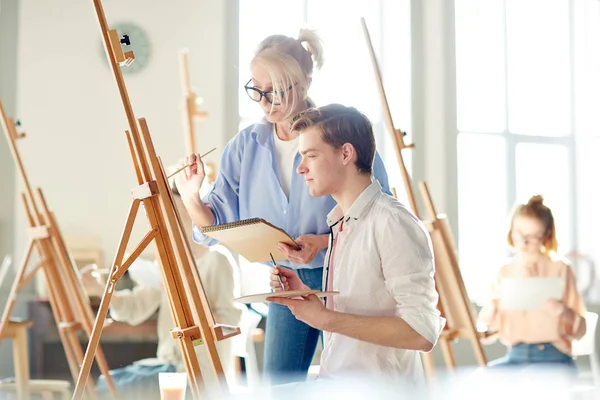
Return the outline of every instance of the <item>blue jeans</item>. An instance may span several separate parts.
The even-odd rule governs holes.
[[[314,355],[321,332],[296,319],[287,307],[279,304],[269,303],[266,330],[264,362],[264,369],[265,377],[270,384],[281,384],[305,380]],[[313,269],[298,269],[297,273],[304,284],[315,290],[322,290],[322,283],[323,267]]]
[[[511,348],[506,356],[488,363],[488,367],[493,368],[513,368],[513,369],[530,367],[538,367],[553,368],[567,371],[571,375],[576,375],[577,370],[575,362],[571,356],[560,351],[550,343],[529,344],[519,343]]]
[[[160,399],[160,393],[158,375],[161,372],[176,372],[176,366],[171,364],[150,365],[138,365],[134,364],[118,369],[110,370],[110,374],[114,382],[118,396],[122,399],[133,399],[156,400]],[[97,383],[96,388],[99,399],[111,399],[104,376],[100,376]]]

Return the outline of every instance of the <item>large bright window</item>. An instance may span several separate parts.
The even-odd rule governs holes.
[[[598,183],[594,181],[600,141],[600,2],[596,0],[455,0],[456,57],[457,79],[459,250],[462,270],[471,296],[478,301],[485,294],[486,284],[509,253],[506,241],[509,213],[514,203],[524,201],[534,194],[542,194],[555,214],[560,251],[563,255],[574,249],[600,258],[600,254],[593,245],[600,222],[600,214],[594,211],[600,197]]]

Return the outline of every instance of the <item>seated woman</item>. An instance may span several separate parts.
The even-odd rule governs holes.
[[[529,365],[547,365],[564,367],[573,372],[577,371],[571,353],[571,344],[574,339],[579,339],[586,333],[586,325],[584,317],[585,306],[577,290],[575,277],[570,264],[556,256],[557,247],[556,232],[552,211],[544,205],[542,196],[532,196],[528,203],[518,205],[512,216],[508,242],[516,252],[513,258],[501,268],[490,292],[489,301],[480,312],[479,322],[486,324],[489,330],[498,332],[496,337],[509,347],[508,355],[489,363],[488,367],[523,367]],[[548,299],[540,309],[525,310],[501,309],[500,304],[500,288],[504,278],[551,277],[561,278],[564,285],[561,299]]]

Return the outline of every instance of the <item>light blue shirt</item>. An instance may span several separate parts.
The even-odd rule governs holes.
[[[282,189],[279,179],[278,167],[274,151],[274,126],[263,118],[260,122],[246,128],[239,133],[228,143],[223,152],[219,174],[211,191],[206,194],[202,200],[210,205],[215,215],[215,224],[223,224],[251,218],[262,218],[285,231],[293,238],[308,234],[329,234],[329,227],[327,223],[327,215],[337,204],[331,196],[311,197],[303,175],[293,173],[289,201]],[[388,179],[382,159],[376,152],[373,168],[374,178],[379,181],[384,192],[391,195],[389,188]],[[326,250],[321,250],[309,264],[305,265],[292,263],[290,260],[278,261],[278,265],[286,266],[294,269],[305,268],[323,268]],[[217,244],[216,240],[202,234],[198,228],[193,226],[193,240],[205,246]],[[294,171],[301,161],[301,155],[297,153],[294,160]]]

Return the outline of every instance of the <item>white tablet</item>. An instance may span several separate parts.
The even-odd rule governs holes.
[[[500,309],[505,310],[526,310],[541,309],[543,304],[549,299],[561,300],[563,295],[564,283],[562,278],[556,277],[531,277],[527,278],[502,278],[500,288]]]

